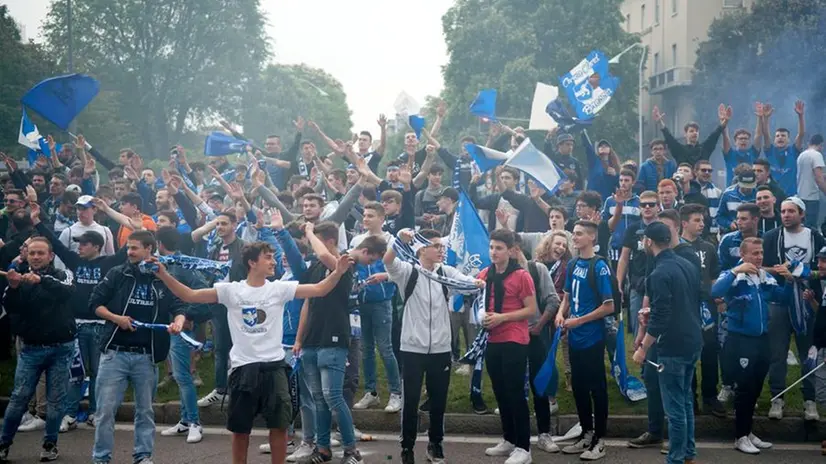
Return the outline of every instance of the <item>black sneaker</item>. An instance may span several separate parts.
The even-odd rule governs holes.
[[[490,413],[483,399],[479,397],[472,396],[471,399],[473,411],[478,415],[484,415]]]
[[[360,464],[363,462],[362,457],[357,449],[352,449],[354,450],[349,450],[345,451],[340,464]]]
[[[725,408],[721,402],[716,398],[712,398],[714,399],[705,400],[703,407],[704,412],[709,413],[709,412],[716,417],[725,418],[727,417],[727,412]]]
[[[428,397],[419,407],[419,411],[424,412],[429,412],[430,408],[430,398]]]
[[[43,448],[40,454],[40,462],[49,462],[57,460],[59,456],[58,450],[55,444],[50,442],[46,442],[48,443],[44,443]]]
[[[299,462],[306,464],[321,464],[333,461],[332,460],[332,455],[329,455],[322,453],[316,448],[310,456]]]
[[[628,441],[627,446],[630,448],[638,449],[657,446],[660,446],[663,442],[662,438],[657,437],[653,435],[648,432],[644,432],[640,437],[635,438]]]
[[[434,464],[444,464],[445,461],[444,458],[443,448],[441,443],[428,443],[427,450],[427,457],[428,461]]]
[[[402,464],[415,464],[415,460],[414,453],[412,449],[402,449],[401,456],[401,458]]]

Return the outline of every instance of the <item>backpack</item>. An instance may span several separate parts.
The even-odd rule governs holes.
[[[534,284],[535,288],[535,296],[537,303],[537,309],[539,310],[540,314],[544,313],[545,308],[542,304],[542,299],[540,293],[540,281],[538,269],[536,262],[532,261],[528,261],[528,270],[530,274]]]
[[[405,288],[404,295],[402,302],[402,307],[404,308],[409,299],[412,295],[417,284],[419,274],[415,267],[414,267],[411,272],[408,282]],[[448,292],[448,288],[443,284],[441,284],[442,289],[444,296],[446,302],[449,302]],[[445,277],[444,271],[440,265],[435,272],[441,277]]]
[[[614,305],[614,316],[619,317],[622,305],[621,304],[622,300],[617,281],[616,276],[611,270],[610,263],[602,256],[596,255],[588,260],[588,265],[587,278],[591,289],[594,295],[599,295],[599,292],[595,270],[597,263],[602,260],[609,269],[609,279],[611,283],[612,294]],[[571,275],[578,260],[584,259],[582,258],[569,260],[567,267],[567,275]]]

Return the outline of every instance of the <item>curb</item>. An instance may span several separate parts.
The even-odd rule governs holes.
[[[766,440],[782,442],[811,442],[820,441],[825,435],[819,428],[819,421],[805,422],[801,417],[788,417],[779,421],[761,417],[755,417],[753,427],[755,434]],[[445,415],[445,433],[450,434],[499,436],[501,432],[499,417],[492,414],[485,415],[449,413]],[[726,419],[705,415],[695,416],[695,438],[700,440],[727,441],[734,441],[734,417],[732,413]],[[400,413],[387,413],[381,410],[353,410],[354,423],[360,429],[387,433],[400,431]],[[648,416],[617,415],[608,417],[608,438],[624,438],[635,437],[647,430]],[[180,402],[175,402],[153,404],[155,422],[159,424],[176,424],[180,418]],[[226,412],[219,407],[213,406],[199,409],[201,424],[209,426],[224,426],[226,422]],[[562,435],[579,421],[576,415],[563,415],[551,417],[551,435]],[[132,422],[134,418],[134,403],[124,402],[118,410],[116,420],[120,422]],[[429,420],[427,414],[419,413],[420,431],[427,431]],[[0,411],[4,411],[9,401],[8,397],[0,397]],[[254,426],[264,428],[264,422],[258,417]],[[535,421],[531,419],[532,433],[537,434]]]

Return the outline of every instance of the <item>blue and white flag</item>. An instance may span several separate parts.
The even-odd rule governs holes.
[[[241,153],[245,151],[246,147],[250,143],[245,140],[239,139],[219,131],[213,131],[205,138],[204,154],[208,156],[224,156],[236,153]]]
[[[617,331],[616,343],[616,347],[612,361],[612,374],[617,384],[622,395],[630,401],[635,402],[640,401],[647,398],[647,392],[644,384],[637,378],[629,374],[627,367],[624,337],[625,333],[624,328],[624,320],[620,318]]]
[[[464,147],[476,163],[480,170],[480,171],[485,172],[498,166],[505,163],[509,159],[510,154],[479,145],[469,143],[465,143]]]
[[[491,264],[489,256],[489,239],[487,230],[476,209],[464,190],[460,190],[458,203],[455,211],[454,218],[450,233],[447,239],[447,246],[446,263],[456,268],[464,275],[475,276]],[[455,311],[460,310],[463,302],[461,297],[456,297],[453,307]],[[477,319],[475,310],[471,320]],[[473,323],[482,324],[478,320]]]
[[[41,152],[48,157],[50,156],[50,149],[46,140],[39,132],[38,128],[29,118],[25,108],[23,108],[18,138],[18,143],[28,148],[28,159],[30,166],[34,166],[39,152]]]
[[[579,118],[585,120],[594,118],[597,113],[607,105],[619,85],[619,79],[609,74],[609,63],[604,53],[595,49],[569,72],[560,78],[560,83],[565,90],[571,103],[574,107]]]
[[[568,110],[560,100],[556,99],[548,103],[545,109],[546,113],[557,123],[563,132],[572,133],[576,131],[581,130],[593,123],[593,119],[584,120],[571,116]]]
[[[549,158],[532,144],[529,138],[526,138],[503,165],[514,167],[525,173],[539,183],[551,194],[555,191],[562,182],[567,178],[562,170]]]
[[[550,397],[556,397],[558,386],[558,371],[555,365],[558,346],[561,338],[562,328],[558,327],[553,338],[552,344],[545,361],[534,379],[534,387],[539,394]]]

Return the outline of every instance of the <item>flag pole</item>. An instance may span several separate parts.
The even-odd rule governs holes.
[[[773,401],[779,398],[795,386],[800,383],[815,372],[826,364],[826,361],[822,362],[789,386],[777,395],[770,400]]]

